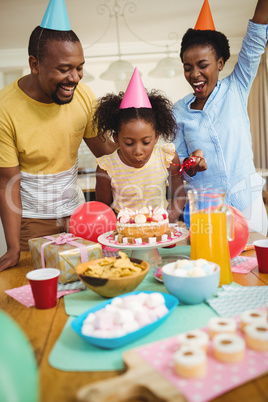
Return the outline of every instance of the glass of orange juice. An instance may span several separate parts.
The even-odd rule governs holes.
[[[228,284],[232,282],[232,278],[230,258],[228,240],[231,240],[231,230],[230,213],[225,205],[225,193],[223,190],[211,189],[193,189],[188,191],[190,210],[190,227],[191,249],[191,260],[202,258],[220,265],[220,286],[223,284]]]

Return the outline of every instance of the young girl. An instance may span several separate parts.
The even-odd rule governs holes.
[[[259,65],[261,55],[264,51],[267,42],[268,0],[259,0],[253,17],[249,22],[248,27],[237,62],[232,73],[221,81],[218,80],[219,73],[230,56],[228,40],[225,35],[211,28],[189,29],[182,39],[180,56],[183,64],[185,77],[193,89],[193,93],[175,103],[174,114],[178,124],[178,130],[175,142],[177,151],[181,157],[187,157],[193,150],[201,147],[208,162],[208,169],[202,176],[198,173],[189,181],[190,185],[196,188],[203,187],[222,189],[226,192],[226,203],[239,209],[245,216],[248,222],[250,230],[259,232],[266,236],[267,232],[267,216],[262,197],[262,189],[264,181],[256,172],[254,164],[251,142],[250,124],[247,112],[247,99]]]
[[[107,134],[111,135],[118,146],[117,151],[110,155],[106,155],[97,159],[96,199],[112,207],[116,213],[126,207],[136,210],[151,206],[152,208],[161,207],[169,210],[169,220],[174,223],[179,217],[185,204],[185,193],[182,178],[179,173],[180,161],[173,143],[157,144],[159,137],[167,142],[175,139],[176,124],[172,111],[172,105],[170,101],[158,92],[154,90],[147,95],[136,68],[125,94],[121,92],[117,95],[109,94],[100,99],[93,121],[101,137]],[[197,150],[194,154],[198,156],[195,169],[200,170],[206,169],[206,163],[201,150]],[[169,191],[170,199],[168,204],[166,193],[167,178],[169,182]],[[143,100],[138,99],[137,91],[142,92]]]

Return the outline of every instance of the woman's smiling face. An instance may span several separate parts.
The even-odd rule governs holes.
[[[194,94],[197,98],[193,104],[196,109],[202,110],[208,98],[217,84],[219,72],[224,67],[224,62],[222,57],[217,60],[215,50],[210,46],[195,45],[186,49],[183,54],[183,58],[184,74],[186,79],[194,90]]]

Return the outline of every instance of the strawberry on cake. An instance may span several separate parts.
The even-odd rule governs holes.
[[[165,241],[174,236],[174,228],[170,228],[169,225],[168,212],[163,208],[158,207],[154,209],[150,207],[144,207],[137,211],[127,208],[120,210],[117,216],[117,228],[114,232],[113,237],[120,243],[136,244],[149,243],[155,243],[159,241]]]

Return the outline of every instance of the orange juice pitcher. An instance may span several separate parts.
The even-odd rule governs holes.
[[[202,258],[220,265],[220,286],[224,284],[231,284],[232,278],[230,258],[228,240],[231,240],[231,215],[229,211],[225,206],[225,192],[221,190],[201,189],[194,189],[188,191],[190,210],[190,225],[191,247],[191,260]]]

